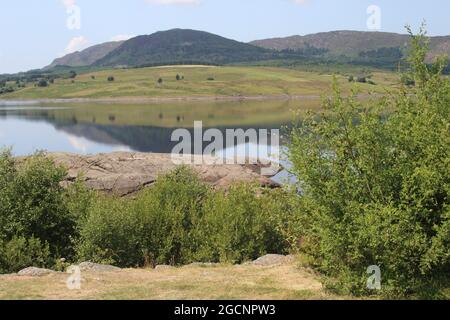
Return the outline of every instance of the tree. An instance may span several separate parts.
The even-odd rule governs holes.
[[[162,84],[163,83],[163,79],[161,78],[159,78],[157,82],[159,83],[157,84]]]
[[[76,78],[77,77],[77,73],[75,71],[71,70],[69,73],[69,78],[72,79]]]
[[[176,80],[179,81],[181,80],[181,77],[178,73],[176,76]]]
[[[48,87],[48,83],[45,79],[41,79],[38,83],[38,85],[37,83],[38,87]]]
[[[407,75],[417,84],[414,88],[403,87],[374,104],[362,103],[355,94],[344,98],[335,82],[333,96],[324,102],[325,111],[321,114],[310,114],[291,133],[290,158],[293,164],[293,171],[299,179],[303,196],[301,200],[305,208],[300,217],[303,221],[301,251],[311,255],[316,266],[329,278],[328,285],[345,293],[362,294],[375,294],[367,289],[367,268],[374,265],[380,267],[383,281],[381,294],[397,297],[411,296],[432,297],[450,273],[450,213],[449,190],[450,173],[448,169],[450,150],[448,126],[450,119],[450,81],[441,74],[448,62],[440,58],[431,66],[426,65],[428,42],[423,31],[418,35],[413,35],[408,27],[411,37],[410,70]]]
[[[115,80],[114,76],[109,76],[107,80],[110,82],[116,81]]]

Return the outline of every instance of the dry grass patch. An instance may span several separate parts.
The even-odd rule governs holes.
[[[250,265],[234,266],[222,265],[206,267],[202,266],[189,266],[164,270],[142,269],[127,269],[116,272],[102,273],[82,273],[82,290],[68,290],[66,286],[67,274],[58,274],[37,278],[10,276],[0,278],[0,299],[102,299],[113,300],[136,299],[148,300],[161,299],[261,299],[333,299],[337,297],[326,293],[315,274],[305,269],[301,268],[295,263],[271,267],[261,267]]]

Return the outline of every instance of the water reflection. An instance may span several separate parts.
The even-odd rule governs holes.
[[[53,152],[70,152],[84,154],[92,154],[119,150],[162,153],[169,153],[177,142],[171,142],[171,134],[175,128],[185,128],[193,132],[194,121],[203,120],[204,130],[214,127],[221,130],[241,128],[268,129],[277,129],[290,124],[294,111],[318,108],[318,101],[268,101],[262,102],[254,101],[250,102],[185,103],[146,105],[74,104],[61,106],[49,105],[14,105],[0,106],[0,146],[12,146],[15,154],[20,155],[29,154],[37,150],[47,150]]]

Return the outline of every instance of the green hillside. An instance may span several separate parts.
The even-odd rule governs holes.
[[[190,63],[205,64],[224,64],[234,62],[253,61],[267,58],[271,56],[271,51],[251,45],[228,39],[206,32],[191,30],[174,29],[169,31],[159,32],[149,35],[139,36],[129,40],[119,47],[108,54],[103,58],[93,64],[97,66],[140,66],[160,64]]]
[[[86,73],[78,75],[73,79],[69,78],[56,79],[45,87],[40,87],[33,84],[26,84],[24,88],[18,88],[17,91],[0,95],[0,99],[46,99],[69,98],[132,98],[209,97],[225,96],[230,97],[257,96],[319,96],[330,91],[333,75],[315,73],[283,68],[231,66],[218,67],[208,66],[170,66],[168,67],[156,67],[128,69],[112,69]],[[371,76],[372,84],[366,83],[349,83],[346,75],[337,76],[345,91],[357,85],[364,92],[373,91],[384,93],[387,87],[391,87],[398,83],[397,74],[385,72],[374,72]]]

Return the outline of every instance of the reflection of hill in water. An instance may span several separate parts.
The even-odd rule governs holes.
[[[109,118],[110,124],[104,123],[97,123],[94,118],[91,122],[86,119],[80,120],[80,117],[71,110],[38,108],[34,109],[21,108],[6,110],[0,108],[0,117],[15,117],[31,121],[40,121],[48,123],[52,125],[57,129],[74,136],[87,139],[94,142],[109,145],[119,145],[126,146],[134,150],[142,152],[152,152],[169,153],[178,142],[171,142],[171,135],[176,128],[147,125],[122,125],[115,123],[115,118]],[[246,130],[250,128],[259,129],[279,129],[286,123],[274,123],[269,125],[253,126],[229,125],[216,128],[221,130],[224,136],[227,128],[234,129],[238,128]],[[192,137],[193,135],[193,128],[187,128]],[[235,121],[239,124],[240,118],[236,116]],[[179,127],[184,127],[181,123]],[[205,142],[205,146],[209,144]],[[209,129],[205,127],[204,130]]]
[[[95,142],[111,145],[123,145],[137,151],[143,152],[170,153],[174,147],[178,142],[171,142],[171,136],[174,129],[172,128],[149,127],[143,126],[113,126],[89,124],[54,124],[56,128],[74,136],[82,137]],[[223,132],[224,137],[226,128],[217,128]],[[188,129],[188,130],[193,138],[193,129]],[[246,131],[248,128],[242,127]],[[272,128],[280,128],[276,126]],[[205,146],[209,144],[205,142]]]
[[[147,127],[125,126],[114,126],[87,124],[79,124],[69,125],[55,124],[56,128],[72,135],[85,138],[92,141],[99,143],[111,145],[123,145],[140,152],[151,152],[166,153],[170,152],[176,143],[171,143],[170,140],[173,129],[167,128]]]

